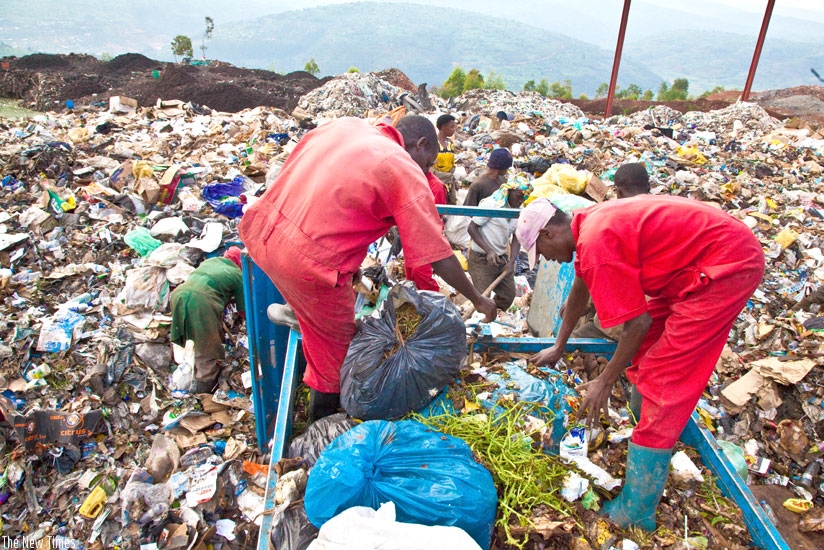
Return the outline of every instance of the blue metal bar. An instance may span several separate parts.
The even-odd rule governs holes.
[[[754,542],[758,546],[767,550],[791,550],[745,483],[732,467],[714,437],[707,428],[703,427],[700,419],[694,411],[681,436],[681,440],[698,451],[704,464],[716,475],[720,487],[725,496],[734,500],[742,510],[744,521]]]
[[[289,329],[269,322],[266,310],[271,303],[286,303],[266,274],[257,266],[247,254],[242,254],[244,297],[246,309],[247,336],[252,380],[252,398],[255,416],[257,442],[261,452],[266,452],[267,445],[272,433],[276,407],[278,403],[275,397],[280,393]]]
[[[477,344],[486,348],[493,348],[511,352],[528,353],[535,353],[555,344],[555,338],[484,338],[477,339]],[[593,353],[611,357],[617,345],[616,341],[601,339],[580,339],[570,338],[565,346],[568,351],[580,351],[586,353]]]
[[[269,535],[271,530],[272,514],[275,508],[275,490],[278,478],[275,466],[283,457],[286,449],[286,443],[290,437],[298,382],[298,365],[297,356],[298,348],[301,344],[301,334],[290,330],[285,355],[285,364],[278,402],[273,441],[269,464],[264,502],[264,514],[262,518],[257,546],[257,550],[270,550]]]
[[[504,208],[485,208],[469,206],[445,205],[436,205],[439,213],[443,215],[468,216],[493,217],[511,219],[517,218],[520,213],[520,209]]]

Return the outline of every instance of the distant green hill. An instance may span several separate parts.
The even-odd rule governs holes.
[[[648,38],[627,45],[626,56],[644,60],[648,67],[671,82],[674,78],[687,77],[690,83],[690,92],[694,92],[720,85],[730,89],[743,89],[752,59],[756,38],[730,33],[691,31],[682,31]],[[759,90],[817,84],[811,74],[810,67],[817,67],[824,70],[824,50],[814,44],[784,41],[773,38],[768,35],[765,41],[752,89]]]
[[[609,80],[613,56],[612,52],[566,36],[502,19],[483,17],[471,12],[407,4],[356,3],[293,11],[233,24],[229,29],[216,30],[208,54],[238,65],[282,71],[300,70],[311,57],[316,60],[323,74],[339,74],[354,66],[363,71],[379,70],[390,67],[400,68],[416,83],[442,84],[456,65],[466,69],[477,68],[485,75],[493,70],[502,76],[509,89],[520,90],[526,80],[547,78],[549,82],[571,79],[575,94],[592,94],[599,84]],[[621,65],[620,84],[638,83],[641,87],[656,89],[662,78],[639,63],[626,59]]]

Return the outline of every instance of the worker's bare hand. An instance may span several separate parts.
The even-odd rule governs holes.
[[[507,261],[507,259],[505,255],[491,255],[490,257],[493,264],[493,265],[498,266],[502,266],[506,265]]]
[[[599,425],[601,413],[609,420],[609,399],[612,392],[612,385],[602,377],[599,377],[594,380],[576,387],[576,391],[580,393],[586,390],[586,394],[576,414],[575,423],[579,423],[581,417],[586,413],[586,428],[591,429]]]
[[[506,266],[506,271],[509,273],[514,273],[516,268],[516,260],[517,259],[513,258],[508,261],[508,262]]]
[[[540,366],[547,365],[554,366],[564,353],[564,347],[560,346],[556,344],[533,355],[529,359],[529,361],[534,364]]]
[[[477,311],[485,315],[483,322],[487,323],[495,320],[497,316],[497,307],[495,303],[492,299],[482,296],[477,301],[473,302]]]

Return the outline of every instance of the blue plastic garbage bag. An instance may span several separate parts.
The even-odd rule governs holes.
[[[376,509],[383,503],[391,501],[397,506],[397,521],[427,525],[455,526],[464,530],[483,548],[489,548],[496,513],[497,493],[490,473],[474,460],[471,449],[464,441],[431,429],[416,421],[407,420],[398,422],[368,421],[339,436],[324,449],[309,474],[304,503],[309,521],[318,528],[337,514],[353,506],[365,506]]]
[[[489,372],[484,375],[489,381],[498,384],[498,388],[492,392],[489,399],[481,402],[484,407],[494,413],[499,398],[511,395],[517,401],[535,403],[539,405],[537,410],[542,413],[545,420],[552,421],[551,441],[547,450],[557,455],[560,442],[565,432],[564,419],[573,411],[567,398],[577,396],[575,390],[568,386],[559,373],[555,372],[547,372],[547,379],[540,379],[525,372],[520,361],[513,361],[502,364],[506,374]]]
[[[211,205],[216,212],[231,218],[242,217],[244,204],[240,202],[238,197],[246,190],[244,185],[245,179],[243,176],[239,176],[227,183],[214,183],[207,185],[202,188],[202,196],[207,203]]]
[[[437,292],[417,291],[413,286],[395,285],[390,291],[377,318],[371,316],[364,319],[358,332],[353,338],[341,369],[341,405],[352,417],[367,420],[381,419],[388,420],[397,419],[430,403],[446,385],[456,378],[467,353],[465,327],[459,309],[445,296]],[[417,329],[403,344],[399,343],[396,331],[396,309],[410,302],[422,317]]]

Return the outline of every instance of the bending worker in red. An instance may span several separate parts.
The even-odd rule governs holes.
[[[373,126],[361,119],[343,118],[325,124],[308,133],[289,156],[276,180],[245,214],[239,226],[240,235],[254,261],[267,273],[296,315],[301,330],[307,366],[304,381],[311,388],[309,420],[335,413],[339,405],[340,369],[356,329],[354,316],[355,292],[351,286],[370,245],[396,224],[404,246],[405,261],[411,268],[431,263],[435,273],[474,303],[490,322],[497,312],[493,301],[480,295],[465,274],[442,233],[442,226],[426,176],[438,153],[436,130],[425,117],[411,115],[401,118],[396,128],[384,123]]]
[[[587,412],[587,425],[594,426],[603,411],[607,415],[608,400],[619,377],[629,364],[626,374],[641,395],[640,420],[634,430],[628,453],[625,484],[619,496],[604,506],[604,512],[621,527],[633,525],[649,531],[656,529],[655,512],[666,482],[671,452],[706,386],[735,319],[761,281],[764,270],[764,257],[761,245],[744,224],[720,210],[690,199],[676,197],[644,196],[599,204],[569,215],[557,210],[545,199],[535,200],[521,213],[516,234],[534,267],[538,254],[559,262],[571,262],[576,252],[574,280],[555,345],[531,358],[540,364],[554,364],[560,358],[574,326],[591,296],[604,328],[624,323],[615,353],[602,373],[589,384],[577,416]]]

